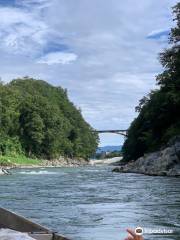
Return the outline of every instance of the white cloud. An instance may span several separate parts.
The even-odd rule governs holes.
[[[17,0],[18,5],[5,7],[0,4],[0,14],[1,18],[0,25],[0,55],[1,77],[5,80],[10,80],[14,77],[27,75],[46,80],[55,85],[60,85],[68,90],[70,98],[76,105],[82,109],[82,113],[85,118],[93,127],[98,129],[121,128],[127,128],[136,115],[134,108],[142,97],[155,87],[155,75],[162,70],[157,58],[160,51],[167,46],[167,38],[164,37],[157,41],[147,38],[147,36],[155,36],[172,27],[171,8],[178,1],[174,0],[153,1],[155,0],[128,0],[124,1],[114,0],[109,1],[99,0],[93,0],[89,1],[81,0],[41,0],[37,1],[33,0]],[[103,136],[103,144],[119,144],[121,138],[115,138],[113,134],[110,138],[111,143]],[[74,62],[76,64],[66,64]]]
[[[20,9],[16,7],[0,7],[0,14],[1,18],[0,25],[0,35],[1,37],[0,48],[4,49],[12,54],[31,54],[36,53],[46,42],[45,38],[49,31],[47,26],[36,14],[24,9]]]
[[[59,52],[51,52],[53,53],[49,53],[42,57],[38,60],[37,59],[37,63],[52,65],[53,64],[68,64],[75,61],[77,59],[77,55],[73,53]]]

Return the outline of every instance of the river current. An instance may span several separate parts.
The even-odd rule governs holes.
[[[82,167],[80,168],[51,168],[27,169],[13,170],[13,175],[3,176],[0,177],[0,206],[12,210],[52,229],[74,240],[123,240],[126,235],[125,230],[128,227],[135,227],[139,226],[153,230],[164,229],[172,230],[173,233],[164,235],[160,234],[155,236],[151,234],[145,235],[145,240],[165,240],[178,240],[180,235],[180,178],[154,177],[135,174],[113,173],[111,167]]]

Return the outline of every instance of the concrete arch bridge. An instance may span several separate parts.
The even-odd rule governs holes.
[[[94,132],[101,133],[112,133],[122,135],[126,137],[127,137],[127,130],[94,130]]]

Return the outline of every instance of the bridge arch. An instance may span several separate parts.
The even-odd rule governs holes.
[[[99,133],[112,133],[121,135],[125,137],[127,137],[127,130],[94,130],[94,132]]]

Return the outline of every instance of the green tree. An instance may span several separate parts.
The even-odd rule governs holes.
[[[96,150],[98,142],[98,136],[93,132],[91,127],[83,118],[80,111],[68,100],[67,90],[65,90],[60,87],[55,87],[42,80],[37,80],[28,77],[16,79],[7,84],[0,83],[0,153],[5,155],[15,151],[13,147],[9,147],[13,144],[17,151],[23,152],[28,156],[50,159],[57,158],[61,155],[71,157],[80,157],[87,158],[93,154]]]
[[[157,150],[168,142],[170,138],[179,134],[180,134],[180,2],[173,8],[173,12],[175,16],[174,20],[177,22],[177,26],[171,30],[170,41],[171,47],[160,54],[160,61],[165,70],[157,76],[157,83],[161,89],[153,91],[147,96],[140,100],[139,106],[135,108],[139,113],[138,117],[133,121],[128,131],[128,136],[125,142],[123,148],[123,152],[124,158],[127,162],[132,159],[136,159],[141,156],[145,153]]]

